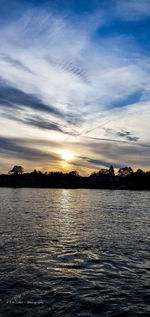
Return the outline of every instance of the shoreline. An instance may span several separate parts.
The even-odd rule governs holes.
[[[105,190],[122,190],[127,191],[125,190],[138,191],[150,191],[150,188],[146,188],[132,187],[101,187],[88,187],[82,186],[75,187],[63,186],[50,186],[52,187],[44,186],[0,186],[0,188],[10,188],[17,189],[22,188],[33,189],[31,188],[38,189],[84,189]]]

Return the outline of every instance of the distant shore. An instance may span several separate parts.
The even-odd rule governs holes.
[[[32,186],[33,185],[20,185],[15,184],[11,185],[0,185],[0,188],[49,188],[62,189],[60,188],[69,189],[112,189],[117,190],[122,189],[120,190],[129,189],[147,189],[145,188],[134,187],[120,186],[104,186],[106,185],[101,186],[95,185],[96,186],[80,185],[75,186],[59,185],[60,184],[53,186],[36,185]]]
[[[138,173],[133,173],[129,175],[123,176],[119,176],[111,175],[107,174],[103,175],[95,173],[87,177],[78,176],[77,172],[73,172],[67,173],[57,172],[43,173],[39,172],[25,173],[16,175],[2,174],[0,176],[0,187],[17,188],[58,188],[75,189],[79,188],[96,189],[102,189],[123,190],[150,190],[150,172]]]

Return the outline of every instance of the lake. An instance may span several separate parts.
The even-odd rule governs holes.
[[[81,316],[90,317],[101,316],[114,317],[137,316],[146,317],[150,315],[150,231],[150,192],[146,191],[71,189],[45,189],[21,188],[17,189],[9,188],[0,188],[0,296],[1,316],[27,316],[74,317]]]

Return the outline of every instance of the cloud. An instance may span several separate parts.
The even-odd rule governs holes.
[[[120,100],[116,100],[115,103],[111,104],[110,107],[111,108],[122,107],[126,106],[131,105],[134,103],[136,103],[140,101],[142,97],[142,95],[144,91],[144,89],[140,89],[136,91],[135,92],[130,94],[125,98],[124,99],[120,98],[118,99]]]
[[[40,116],[32,116],[32,118],[26,117],[25,117],[22,119],[16,118],[18,117],[13,117],[11,116],[10,118],[14,120],[18,121],[27,125],[28,125],[39,128],[43,130],[51,130],[59,132],[65,134],[69,135],[74,136],[78,135],[78,132],[75,130],[71,128],[68,129],[65,125],[63,126],[56,122],[53,122],[49,120],[47,120]],[[7,117],[9,118],[9,116]]]
[[[46,120],[44,120],[44,119],[37,116],[38,117],[30,118],[25,118],[22,122],[29,125],[37,127],[41,129],[52,130],[63,133],[68,133],[64,131],[63,130],[60,126],[58,126],[60,125],[53,122]]]
[[[20,5],[16,18],[9,20],[5,23],[0,25],[0,35],[1,39],[0,56],[1,79],[0,86],[0,104],[2,117],[1,124],[1,135],[6,137],[7,151],[9,156],[18,155],[32,158],[36,157],[43,160],[44,156],[48,161],[53,161],[53,157],[46,153],[43,147],[39,144],[39,153],[32,152],[32,146],[21,144],[19,140],[12,138],[18,135],[22,138],[31,136],[36,139],[41,138],[56,142],[59,147],[72,147],[72,152],[76,149],[77,157],[88,157],[79,162],[82,166],[86,163],[85,169],[105,163],[122,164],[126,159],[126,164],[131,163],[131,158],[142,165],[144,160],[135,147],[135,142],[141,148],[137,143],[149,145],[149,127],[150,73],[148,53],[139,48],[134,35],[130,33],[124,34],[120,27],[113,33],[113,21],[128,20],[137,20],[147,16],[141,1],[115,1],[114,7],[111,19],[107,21],[111,5],[107,11],[105,7],[94,12],[80,15],[71,13],[52,10],[50,5],[43,8],[31,5],[23,12]],[[86,136],[83,146],[77,146],[77,138],[82,143],[82,136]],[[105,36],[105,27],[109,29],[109,36]],[[144,4],[148,7],[148,1],[144,0]],[[144,151],[146,159],[148,153]],[[85,148],[88,153],[84,153]]]
[[[58,156],[47,152],[42,151],[42,150],[31,147],[31,141],[29,142],[30,146],[26,146],[24,143],[23,140],[21,140],[14,138],[10,138],[0,137],[0,141],[1,155],[5,157],[17,158],[25,160],[34,161],[49,160],[56,161],[59,159]],[[25,143],[27,143],[27,139],[26,141]]]
[[[137,168],[140,166],[145,169],[149,169],[149,161],[150,149],[150,145],[134,143],[126,142],[119,142],[115,140],[92,140],[87,143],[84,138],[75,146],[81,147],[83,152],[89,154],[81,158],[90,164],[94,165],[91,167],[96,170],[104,167],[108,167],[112,164],[116,168],[123,166],[132,166],[133,168]]]
[[[16,108],[20,108],[21,106],[30,108],[42,112],[51,113],[58,116],[62,117],[63,116],[61,112],[53,107],[42,103],[42,101],[37,97],[35,95],[26,93],[19,89],[11,87],[5,86],[0,86],[0,106],[4,106],[11,107],[12,109],[16,107]]]
[[[16,60],[9,56],[8,55],[0,54],[0,59],[6,62],[7,63],[8,63],[13,66],[13,67],[18,68],[24,71],[26,71],[30,73],[32,73],[30,69],[24,65],[23,64],[23,63],[18,60]]]
[[[66,60],[62,60],[62,61],[59,59],[48,57],[46,58],[49,63],[55,67],[56,67],[63,72],[67,72],[72,74],[73,75],[74,75],[82,81],[88,84],[90,84],[89,80],[88,79],[88,75],[86,71],[86,70],[83,69],[80,64],[80,62],[78,66],[77,61],[75,65],[71,59],[70,61]]]
[[[101,167],[105,167],[109,168],[112,163],[110,162],[108,162],[104,160],[95,159],[87,157],[81,156],[80,158],[84,160],[85,161],[86,161],[94,166],[97,165],[98,165],[99,170]],[[115,167],[113,168],[118,168],[121,166],[115,163],[113,166]],[[97,167],[96,168],[97,170]]]
[[[122,132],[117,132],[117,135],[123,137],[125,137],[127,140],[136,142],[137,140],[138,142],[139,138],[131,135],[131,132],[127,131],[120,131]]]
[[[122,20],[127,21],[137,21],[143,18],[148,18],[146,17],[150,16],[150,4],[149,0],[122,0],[124,1],[117,0],[116,12],[117,14]]]
[[[135,136],[134,137],[130,131],[127,131],[122,129],[121,131],[117,131],[107,128],[105,129],[106,135],[110,135],[122,137],[128,140],[128,141],[132,141],[137,142],[139,139],[139,137]]]
[[[6,104],[9,110],[9,111],[6,112],[4,108],[4,102],[3,104],[1,114],[2,118],[6,119],[26,125],[40,129],[44,131],[45,130],[52,131],[56,131],[65,135],[71,136],[75,136],[80,135],[78,131],[77,132],[77,127],[83,123],[83,119],[73,115],[69,114],[65,114],[63,118],[63,116],[59,118],[52,118],[56,121],[49,120],[51,119],[45,119],[45,112],[44,115],[36,115],[35,112],[26,111],[26,109],[17,107],[16,108],[9,103]],[[51,113],[49,114],[53,114],[53,112]],[[61,118],[62,120],[59,119]],[[67,126],[66,124],[67,121]]]
[[[65,109],[79,113],[86,109],[90,111],[96,111],[110,107],[116,107],[115,103],[121,106],[122,101],[144,87],[147,78],[146,73],[138,64],[132,63],[125,57],[129,47],[124,48],[124,52],[120,49],[124,43],[124,37],[119,36],[119,42],[114,45],[111,40],[98,42],[94,40],[95,33],[101,26],[103,20],[100,13],[96,14],[88,15],[82,17],[82,23],[78,19],[71,21],[69,17],[55,15],[49,11],[33,9],[15,22],[2,29],[0,33],[2,45],[1,52],[1,75],[4,80],[8,82],[11,86],[22,90],[26,93],[39,96],[43,104],[52,105],[58,109]]]

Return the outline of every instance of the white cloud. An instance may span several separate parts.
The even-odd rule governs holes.
[[[150,16],[150,1],[148,0],[122,0],[124,1],[117,0],[116,11],[116,15],[124,21],[137,21],[143,18]]]
[[[54,16],[54,14],[38,10],[32,10],[17,21],[7,25],[0,30],[1,43],[0,54],[0,62],[1,76],[5,83],[29,94],[33,94],[40,98],[42,102],[55,107],[64,112],[69,112],[72,116],[84,118],[84,122],[80,127],[76,126],[76,131],[82,136],[86,131],[93,130],[87,134],[92,137],[107,138],[112,137],[106,134],[104,127],[113,130],[115,126],[115,131],[128,130],[138,137],[144,142],[149,142],[149,130],[148,119],[149,117],[148,102],[144,103],[139,100],[136,104],[121,108],[121,101],[118,109],[108,110],[109,108],[114,107],[119,100],[124,100],[129,96],[140,90],[142,91],[141,100],[147,100],[150,86],[149,71],[146,58],[141,59],[140,52],[136,60],[133,59],[134,53],[134,46],[130,56],[128,44],[124,44],[124,37],[120,36],[116,42],[99,39],[98,43],[94,38],[95,32],[105,21],[101,12],[84,17],[82,22],[76,20],[72,23],[70,19],[63,17]],[[11,122],[11,129],[7,130],[5,121],[2,128],[2,135],[14,136],[19,132],[20,137],[31,136],[51,139],[62,140],[59,142],[74,142],[75,138],[53,132],[43,131],[19,123]],[[67,132],[72,131],[72,124],[66,123],[64,118],[56,118],[54,114],[45,114],[46,118],[56,120],[58,124],[67,125]],[[136,8],[135,1],[126,4],[122,1],[122,6],[118,4],[118,11],[120,15],[124,5],[127,10],[135,5],[137,17],[141,9],[139,1]],[[35,116],[35,111],[21,108],[19,116]],[[110,159],[103,154],[103,159]],[[137,57],[137,47],[135,47],[135,53]],[[91,150],[89,155],[93,156]],[[77,153],[79,156],[79,149]]]
[[[91,103],[95,110],[99,109],[102,103],[102,109],[108,103],[112,102],[121,96],[124,98],[129,94],[144,86],[145,73],[141,70],[139,66],[130,64],[128,60],[125,63],[119,52],[111,52],[111,46],[109,53],[105,54],[105,47],[98,45],[92,40],[93,30],[98,27],[98,21],[95,22],[95,27],[89,28],[88,33],[85,28],[80,29],[80,24],[73,25],[67,20],[53,16],[44,12],[36,14],[31,13],[1,31],[1,39],[2,44],[1,53],[23,64],[24,69],[18,68],[12,64],[8,63],[7,59],[1,60],[1,76],[7,81],[16,87],[24,90],[25,92],[38,94],[45,102],[53,103],[57,107],[68,108],[68,104],[77,111],[87,103]],[[27,69],[32,71],[28,73]],[[117,45],[121,45],[121,41]],[[89,25],[87,23],[87,30]]]

